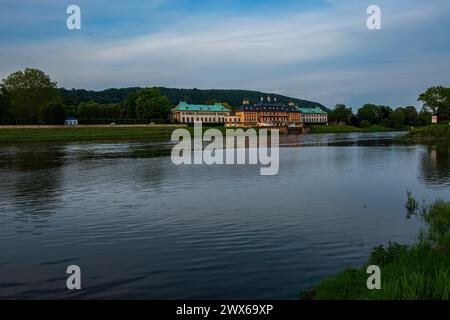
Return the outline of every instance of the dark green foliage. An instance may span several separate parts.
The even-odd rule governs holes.
[[[41,108],[53,101],[57,101],[59,95],[56,86],[56,82],[53,82],[48,75],[41,71],[36,69],[27,68],[23,71],[18,71],[11,74],[2,82],[2,90],[4,99],[6,99],[9,107],[11,116],[17,119],[28,119],[32,122],[37,123],[39,119],[39,113]]]
[[[428,234],[428,239],[438,244],[442,244],[442,242],[447,242],[450,234],[450,203],[441,200],[437,200],[428,210],[425,210],[423,215],[425,221],[429,226]]]
[[[311,291],[304,293],[299,297],[306,299],[346,299],[359,300],[363,299],[416,300],[450,300],[450,202],[438,200],[430,206],[424,208],[423,216],[425,222],[428,226],[428,230],[424,231],[420,242],[411,247],[391,242],[387,247],[381,246],[374,248],[366,264],[356,269],[345,269],[337,275],[323,280]],[[368,277],[366,270],[369,265],[378,265],[381,269],[381,290],[369,290],[366,286],[366,281]],[[413,199],[410,193],[408,193],[408,200]]]
[[[65,107],[62,103],[58,102],[52,102],[42,107],[41,107],[39,115],[39,120],[41,124],[57,125],[61,125],[64,124],[66,113]]]
[[[7,101],[5,96],[3,93],[3,89],[2,91],[0,87],[0,119],[3,119],[8,118],[9,115],[8,110]]]
[[[437,114],[439,120],[441,121],[450,120],[450,88],[438,86],[428,88],[424,93],[419,95],[418,101],[422,101],[425,107],[429,109],[433,114]]]
[[[100,118],[111,118],[109,119],[119,118],[121,114],[121,104],[99,104],[95,102],[91,101],[92,102],[81,103],[77,108],[77,116],[80,118],[93,118],[91,119]]]
[[[390,127],[395,128],[393,129],[398,129],[403,127],[405,121],[405,117],[404,112],[402,108],[397,108],[389,115]]]
[[[416,128],[409,133],[409,137],[413,139],[434,139],[432,140],[444,139],[446,140],[450,138],[450,125],[448,124],[439,124],[435,125],[431,125],[419,128]]]
[[[412,192],[411,191],[407,191],[407,201],[405,205],[409,215],[415,214],[417,212],[418,208],[418,201],[412,196]]]
[[[407,251],[407,246],[403,245],[394,242],[390,242],[386,248],[382,245],[375,247],[372,252],[368,264],[371,265],[377,265],[381,267],[394,262]]]
[[[358,118],[361,122],[366,121],[370,124],[378,124],[379,122],[383,117],[383,113],[379,106],[372,104],[366,104],[360,108],[357,113]]]
[[[213,101],[218,102],[226,102],[232,106],[236,107],[241,105],[244,98],[248,98],[252,102],[258,102],[262,96],[266,96],[268,94],[259,91],[239,90],[227,90],[213,89],[209,90],[191,89],[185,89],[158,87],[162,95],[168,98],[172,107],[181,101],[185,101],[192,103],[202,104]],[[133,87],[131,88],[113,89],[109,89],[101,91],[90,91],[82,89],[76,89],[68,90],[63,88],[59,91],[64,98],[66,103],[78,104],[82,102],[94,101],[98,103],[117,103],[125,100],[131,94],[136,92],[142,88]],[[297,99],[279,95],[274,95],[279,102],[286,104],[292,100],[300,106],[307,107],[320,107],[327,110],[324,106],[318,103],[305,100]]]
[[[100,91],[96,91],[81,89],[74,89],[68,90],[64,88],[60,88],[59,91],[62,96],[64,100],[64,103],[69,104],[79,105],[80,103],[93,101],[99,104],[112,104],[119,103],[125,100],[131,94],[135,92],[141,88],[137,87],[132,87],[130,88],[113,88]]]
[[[137,91],[136,95],[137,95],[135,103],[136,103],[136,114],[137,118],[151,120],[161,120],[167,119],[171,108],[171,105],[167,97],[161,95],[159,89],[155,88],[148,88]]]
[[[347,124],[351,124],[351,117],[353,116],[353,112],[352,109],[342,104],[337,104],[334,109],[329,111],[328,118],[329,122],[334,122]]]
[[[367,120],[362,120],[360,123],[360,127],[363,128],[367,128],[369,127],[371,123]]]
[[[131,118],[137,118],[136,109],[136,102],[138,95],[137,96],[137,91],[132,91],[128,96],[123,102],[123,106],[125,110],[125,113],[126,117]]]
[[[421,126],[431,125],[431,119],[432,115],[424,106],[419,113],[419,121]]]
[[[325,279],[318,284],[310,294],[310,298],[317,299],[360,300],[365,300],[369,299],[380,300],[448,300],[450,297],[450,254],[444,251],[435,249],[429,245],[425,244],[420,244],[416,246],[405,250],[402,246],[392,250],[391,257],[391,262],[381,267],[381,290],[368,290],[366,286],[367,275],[366,270],[368,263],[361,268],[355,269],[347,269],[343,271],[336,276]]]
[[[413,106],[408,106],[403,109],[405,118],[405,125],[412,126],[416,126],[420,125],[419,113],[418,113],[416,108]]]

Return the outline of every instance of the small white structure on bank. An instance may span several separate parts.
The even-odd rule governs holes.
[[[65,125],[68,126],[74,126],[78,125],[78,120],[76,118],[70,117],[65,120]]]

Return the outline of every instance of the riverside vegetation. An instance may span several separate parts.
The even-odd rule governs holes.
[[[409,134],[408,137],[413,140],[438,140],[442,139],[443,140],[450,139],[450,123],[442,123],[440,124],[427,126],[413,129]]]
[[[387,247],[381,246],[374,248],[367,262],[360,268],[348,268],[336,275],[325,279],[318,283],[313,290],[301,294],[300,299],[337,299],[354,300],[377,299],[402,300],[446,300],[450,299],[450,201],[438,200],[428,206],[423,206],[419,210],[417,202],[408,191],[408,198],[405,206],[410,214],[419,214],[424,221],[425,229],[418,234],[418,241],[413,247],[390,242]],[[366,272],[368,265],[378,265],[381,269],[381,290],[367,290],[366,281],[368,276]]]
[[[181,100],[186,100],[191,103],[211,104],[222,103],[227,109],[234,110],[244,97],[257,102],[262,93],[257,91],[235,90],[218,90],[174,89],[158,87],[140,88],[109,89],[97,92],[80,89],[67,90],[57,87],[57,83],[51,79],[49,75],[38,69],[28,68],[11,74],[0,83],[0,125],[31,125],[35,124],[62,125],[66,117],[76,117],[80,124],[131,124],[170,123],[170,108]],[[436,114],[440,121],[450,120],[450,88],[437,86],[429,88],[417,98],[424,104],[419,113],[414,106],[393,107],[368,103],[361,106],[354,115],[352,108],[342,104],[337,104],[334,109],[329,109],[318,103],[274,94],[281,103],[292,101],[302,107],[319,107],[328,112],[330,123],[349,126],[341,128],[313,129],[319,131],[333,132],[368,131],[386,131],[386,128],[399,130],[407,126],[423,126],[431,123],[431,113]]]

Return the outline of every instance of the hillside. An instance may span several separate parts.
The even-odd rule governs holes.
[[[240,106],[244,98],[248,98],[251,102],[255,102],[259,101],[260,97],[268,94],[259,91],[239,90],[231,90],[211,89],[207,90],[193,89],[183,89],[159,87],[162,94],[168,97],[172,105],[176,105],[179,101],[184,100],[190,103],[206,103],[207,101],[226,102],[233,106]],[[88,101],[94,101],[100,103],[117,103],[123,101],[131,93],[139,89],[138,87],[132,87],[128,88],[113,88],[100,91],[95,91],[80,89],[74,89],[68,90],[64,88],[59,89],[65,101],[69,104],[77,104]],[[287,104],[287,102],[292,100],[300,106],[307,107],[320,107],[327,110],[324,106],[316,102],[304,100],[278,95],[272,95],[276,96],[279,102]]]

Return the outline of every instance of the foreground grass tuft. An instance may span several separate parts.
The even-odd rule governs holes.
[[[391,242],[387,247],[381,246],[375,248],[367,262],[362,268],[349,268],[336,275],[323,280],[311,291],[301,294],[300,299],[331,299],[354,300],[379,299],[384,300],[450,300],[450,202],[438,200],[431,206],[423,209],[423,218],[429,229],[424,232],[421,239],[417,245],[410,247]],[[366,286],[367,276],[366,271],[368,265],[378,265],[381,269],[381,290],[368,290]]]

